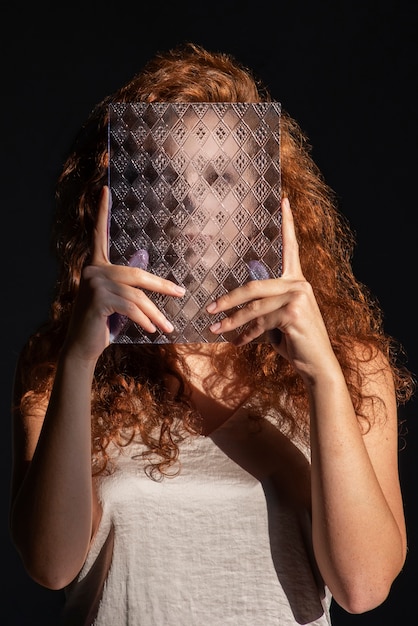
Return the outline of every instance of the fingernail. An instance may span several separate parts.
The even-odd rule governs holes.
[[[216,307],[216,300],[215,302],[211,302],[206,308],[207,312],[211,313],[211,312],[215,311]]]
[[[210,331],[213,332],[217,332],[221,327],[221,323],[219,322],[217,322],[210,326]]]
[[[251,260],[246,263],[251,280],[261,280],[270,278],[269,273],[266,267],[262,262],[255,260]]]
[[[166,321],[164,330],[167,332],[173,332],[174,328],[173,324],[171,322],[167,321]]]
[[[178,285],[175,285],[174,290],[175,293],[179,295],[184,295],[186,291],[187,290],[183,287]]]
[[[129,264],[130,266],[145,270],[147,269],[149,261],[149,255],[146,249],[139,249],[133,254],[129,260]]]

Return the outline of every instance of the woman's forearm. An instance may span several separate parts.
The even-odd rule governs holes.
[[[63,355],[58,365],[54,386],[40,435],[31,463],[13,504],[11,523],[14,540],[30,575],[42,585],[52,588],[60,589],[72,580],[83,564],[91,538],[94,500],[91,472],[91,386],[95,364]]]
[[[402,505],[392,478],[385,483],[385,477],[376,475],[376,468],[380,468],[379,454],[384,455],[389,466],[388,476],[397,476],[396,465],[396,420],[389,412],[386,420],[377,420],[372,426],[376,449],[381,448],[375,459],[375,468],[370,456],[360,429],[342,373],[337,367],[334,374],[315,383],[309,388],[311,411],[312,483],[313,540],[316,558],[323,576],[338,603],[351,612],[361,612],[369,610],[384,600],[394,579],[401,569],[405,556],[405,541],[401,510]]]

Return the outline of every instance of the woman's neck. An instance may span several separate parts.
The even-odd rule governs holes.
[[[201,416],[203,434],[209,434],[232,416],[248,397],[250,392],[248,387],[242,380],[238,381],[235,375],[232,361],[222,360],[222,370],[216,368],[216,357],[221,355],[228,348],[224,342],[214,344],[177,344],[176,349],[183,363],[183,369],[184,377],[190,389],[190,398],[192,403]]]

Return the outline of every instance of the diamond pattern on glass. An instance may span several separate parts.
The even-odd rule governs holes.
[[[131,103],[111,103],[109,110],[109,180],[112,198],[109,226],[109,258],[112,263],[126,265],[133,264],[184,286],[187,292],[181,299],[154,293],[147,294],[173,324],[174,333],[147,333],[129,319],[115,314],[110,319],[111,339],[117,343],[154,343],[219,342],[232,340],[242,329],[219,336],[212,335],[208,327],[225,315],[208,315],[204,309],[210,301],[254,278],[281,276],[282,267],[280,158],[280,102],[246,103]],[[266,341],[264,336],[255,341]]]

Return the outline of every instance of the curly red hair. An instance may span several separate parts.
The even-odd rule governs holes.
[[[155,57],[124,86],[96,106],[82,129],[65,164],[57,186],[57,215],[54,231],[54,243],[59,262],[59,276],[48,322],[30,339],[22,355],[22,401],[25,410],[50,393],[58,355],[65,336],[83,267],[90,262],[92,236],[100,192],[107,179],[107,111],[109,102],[147,101],[244,102],[271,101],[270,93],[248,70],[228,54],[210,52],[193,44],[186,44]],[[281,134],[282,193],[289,198],[294,215],[303,272],[314,290],[334,349],[344,372],[359,420],[363,420],[365,403],[372,400],[362,395],[362,381],[357,359],[371,360],[380,350],[391,367],[398,403],[405,403],[413,393],[413,377],[401,362],[402,348],[383,331],[381,309],[365,287],[356,280],[351,267],[354,239],[348,224],[337,209],[334,195],[311,158],[309,143],[297,123],[283,110]],[[122,443],[139,433],[149,452],[149,472],[156,477],[171,472],[178,457],[178,444],[187,433],[199,433],[198,420],[189,398],[184,364],[172,345],[109,345],[97,363],[92,392],[92,444],[94,473],[103,472],[108,465],[108,446],[110,442]],[[229,363],[231,390],[237,380],[253,391],[249,405],[254,416],[260,416],[273,410],[289,433],[308,435],[308,405],[304,385],[293,369],[268,344],[251,344],[241,348],[228,344],[225,350],[212,356],[215,369],[221,375]],[[164,382],[168,375],[178,380],[178,391],[174,398],[168,394]],[[352,350],[359,345],[366,349]]]

